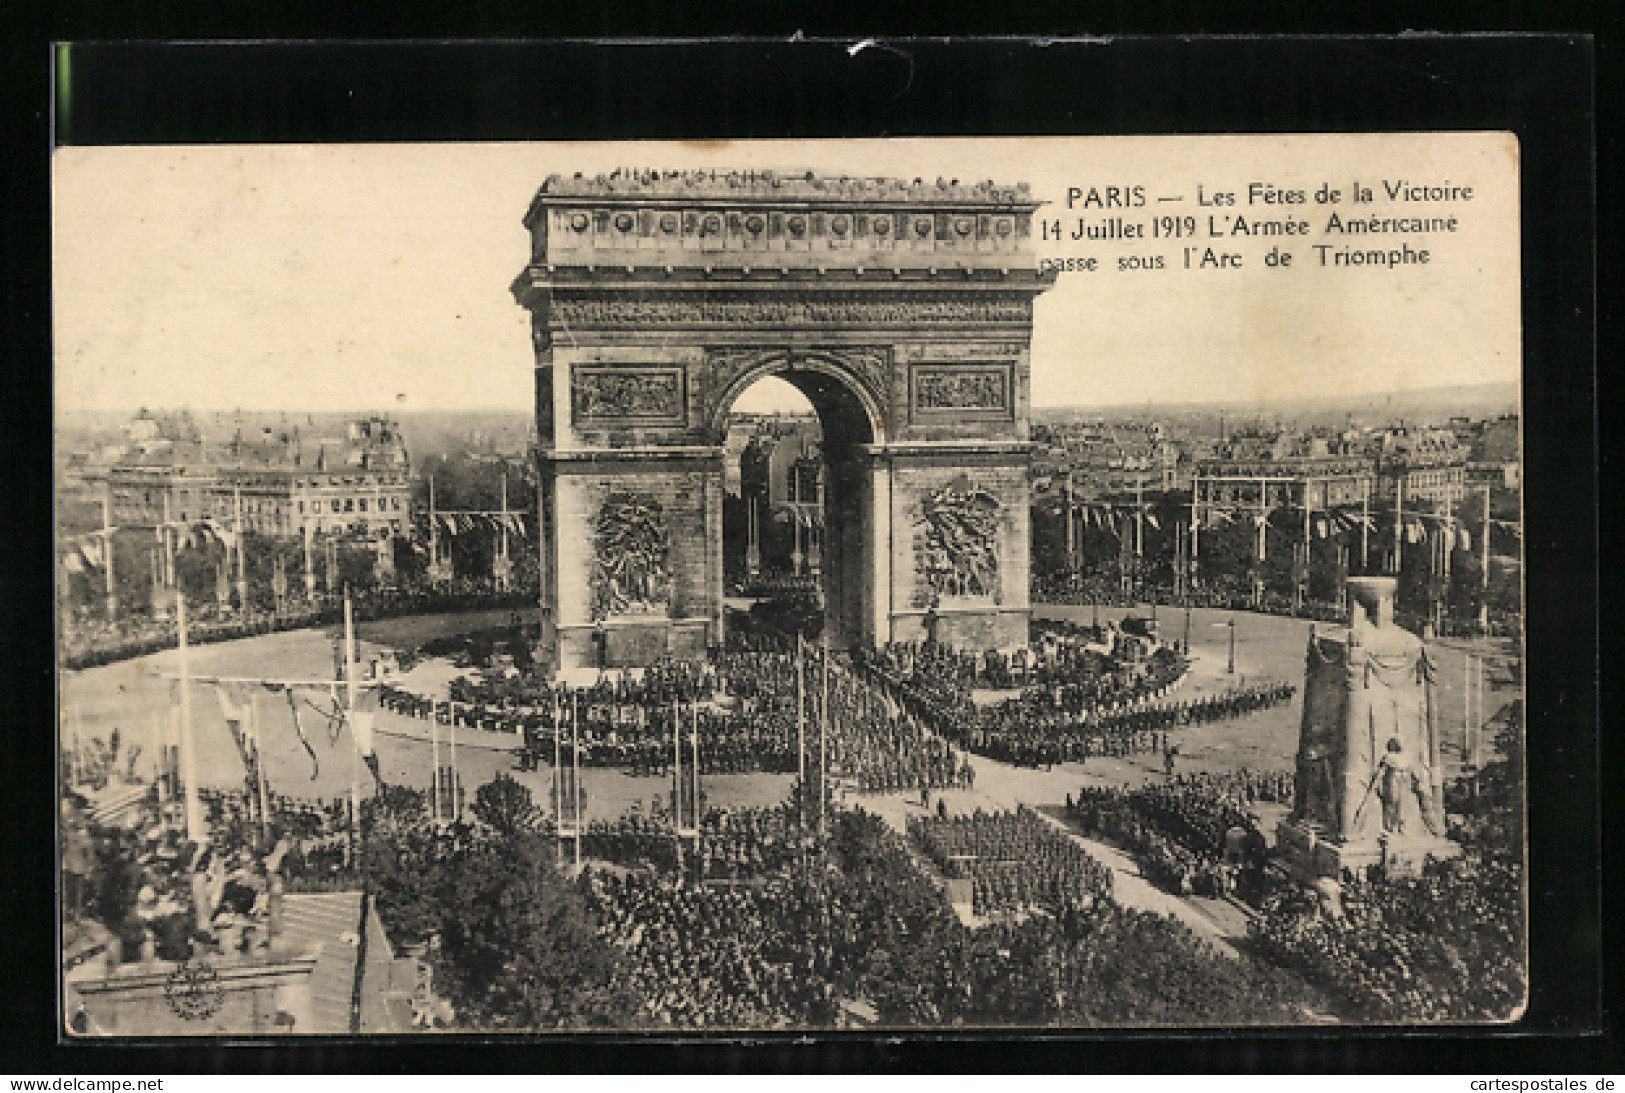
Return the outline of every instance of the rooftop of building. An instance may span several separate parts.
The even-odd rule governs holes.
[[[931,205],[1036,206],[1028,183],[1002,185],[990,179],[970,182],[940,177],[934,180],[820,174],[816,172],[730,171],[628,169],[590,176],[553,174],[542,184],[536,200],[559,197],[676,199],[685,201],[814,202],[824,201],[894,203]]]

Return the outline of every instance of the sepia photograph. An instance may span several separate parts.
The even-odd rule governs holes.
[[[1520,140],[1507,131],[809,140],[59,146],[51,164],[61,1034],[65,1039],[846,1030],[1427,1028],[1507,1025],[1528,1006]]]

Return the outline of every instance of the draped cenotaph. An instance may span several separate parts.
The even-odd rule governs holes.
[[[1278,828],[1278,855],[1294,874],[1307,881],[1382,866],[1389,875],[1416,873],[1428,858],[1454,857],[1460,848],[1444,836],[1443,784],[1434,690],[1434,666],[1421,639],[1393,623],[1395,577],[1358,577],[1347,580],[1351,620],[1341,635],[1310,634],[1296,774],[1295,810]]]
[[[1445,799],[1433,686],[1433,662],[1420,638],[1394,624],[1394,577],[1349,577],[1350,624],[1339,636],[1311,632],[1303,688],[1303,722],[1298,735],[1297,790],[1291,816],[1277,827],[1277,854],[1300,880],[1313,880],[1382,866],[1390,875],[1416,872],[1428,858],[1450,858],[1462,850],[1445,836]]]

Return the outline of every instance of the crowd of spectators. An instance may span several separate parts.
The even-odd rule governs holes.
[[[178,645],[178,627],[174,619],[133,613],[111,622],[93,611],[82,610],[66,621],[59,635],[61,664],[64,669],[77,670],[155,653]],[[188,642],[203,644],[343,622],[342,596],[326,595],[316,600],[294,599],[281,611],[254,609],[244,612],[204,601],[189,605]],[[352,609],[357,622],[404,616],[488,609],[496,607],[526,608],[534,605],[534,596],[500,592],[479,582],[459,581],[438,588],[362,589],[354,593]]]
[[[1122,907],[1098,887],[1081,883],[1035,905],[1034,914],[997,918],[972,930],[950,911],[941,892],[920,871],[901,838],[877,817],[858,809],[837,812],[826,852],[812,873],[768,867],[753,884],[685,885],[656,871],[589,870],[583,880],[602,932],[618,955],[616,982],[642,1000],[641,1020],[654,1027],[799,1027],[857,1023],[896,1027],[1057,1026],[1272,1023],[1300,1021],[1321,1001],[1293,976],[1248,959],[1223,956],[1173,919]]]
[[[110,969],[126,963],[182,962],[197,956],[233,959],[263,955],[272,941],[266,922],[272,900],[284,891],[324,891],[358,884],[348,841],[348,804],[345,800],[313,801],[269,795],[263,823],[257,798],[246,791],[198,790],[207,837],[187,841],[179,800],[162,800],[155,785],[115,822],[93,823],[81,797],[65,794],[62,811],[65,947],[82,955],[92,947]]]

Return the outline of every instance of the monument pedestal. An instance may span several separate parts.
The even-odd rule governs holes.
[[[1386,834],[1378,837],[1344,842],[1325,837],[1315,824],[1286,820],[1279,824],[1277,830],[1277,856],[1295,879],[1308,884],[1324,877],[1340,880],[1345,869],[1358,877],[1372,866],[1381,865],[1388,877],[1419,875],[1428,860],[1446,860],[1461,854],[1461,847],[1448,839],[1424,833],[1413,835]]]

